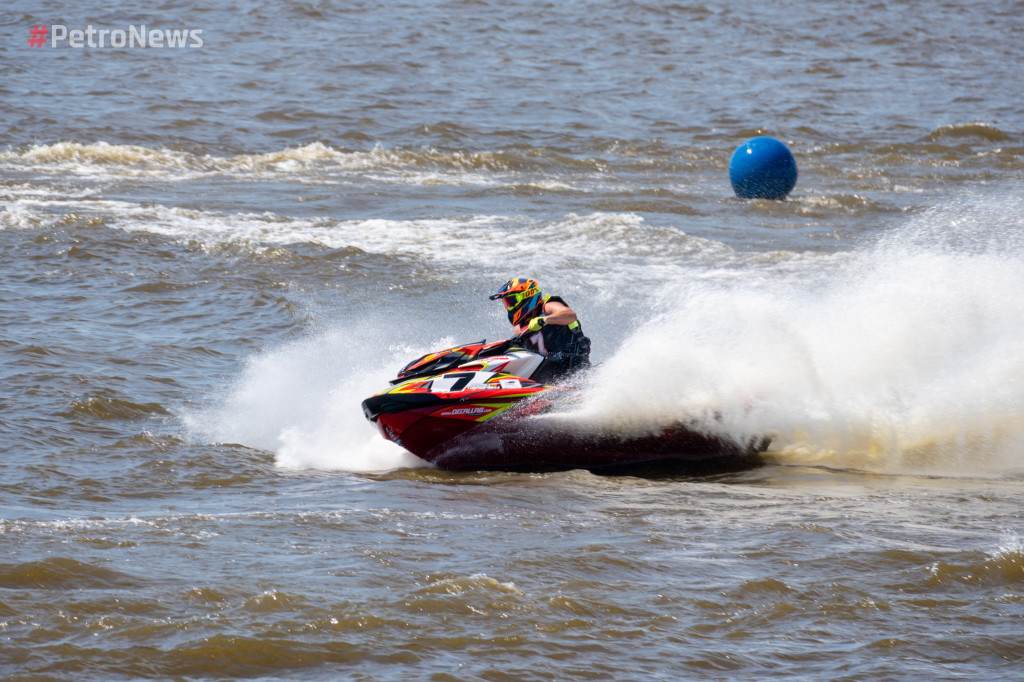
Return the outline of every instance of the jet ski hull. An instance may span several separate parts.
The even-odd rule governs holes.
[[[548,471],[580,468],[596,471],[625,469],[654,464],[700,465],[749,462],[767,447],[767,439],[734,440],[730,437],[704,433],[688,424],[678,424],[653,432],[629,434],[579,424],[552,409],[563,399],[576,393],[575,389],[541,384],[508,371],[536,371],[539,361],[535,354],[504,344],[462,346],[426,356],[409,364],[399,375],[395,386],[364,400],[363,409],[368,420],[375,422],[383,436],[442,470]]]
[[[559,396],[551,397],[553,393],[569,389],[537,386],[524,395],[522,389],[511,395],[492,395],[474,400],[461,396],[419,405],[413,400],[402,409],[398,402],[388,405],[393,411],[377,413],[374,418],[382,435],[440,469],[456,471],[470,470],[541,471],[577,469],[600,471],[669,463],[696,465],[750,461],[768,446],[762,439],[739,442],[727,437],[705,434],[684,425],[676,425],[658,432],[635,435],[601,432],[577,427],[546,414]]]
[[[441,469],[457,471],[464,470],[549,471],[553,470],[584,469],[593,471],[622,470],[658,464],[669,464],[699,466],[753,461],[768,445],[763,439],[741,443],[728,438],[704,434],[680,425],[653,434],[638,436],[581,432],[575,429],[540,426],[534,421],[511,418],[476,429],[469,429],[427,451],[420,457]]]

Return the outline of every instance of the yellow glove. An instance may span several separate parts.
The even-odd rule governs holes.
[[[542,316],[539,316],[532,319],[527,327],[527,331],[532,332],[537,332],[541,330],[541,328],[545,326],[546,322],[546,318]]]

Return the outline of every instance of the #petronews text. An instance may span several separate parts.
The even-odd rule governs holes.
[[[179,30],[161,29],[147,29],[146,25],[136,26],[131,24],[127,31],[122,29],[96,29],[91,24],[85,29],[68,29],[66,25],[50,24],[50,43],[55,49],[62,42],[67,42],[67,46],[73,48],[119,47],[164,48],[198,48],[203,46],[202,29]]]

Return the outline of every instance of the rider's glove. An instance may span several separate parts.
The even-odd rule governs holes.
[[[527,327],[527,331],[532,332],[538,332],[545,326],[546,322],[546,318],[542,316],[539,316],[532,319]]]

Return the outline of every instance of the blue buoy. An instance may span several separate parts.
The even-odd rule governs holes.
[[[773,138],[763,136],[750,139],[735,150],[729,163],[729,173],[731,184],[737,196],[742,198],[781,199],[788,195],[796,185],[798,173],[795,159],[785,144]]]

